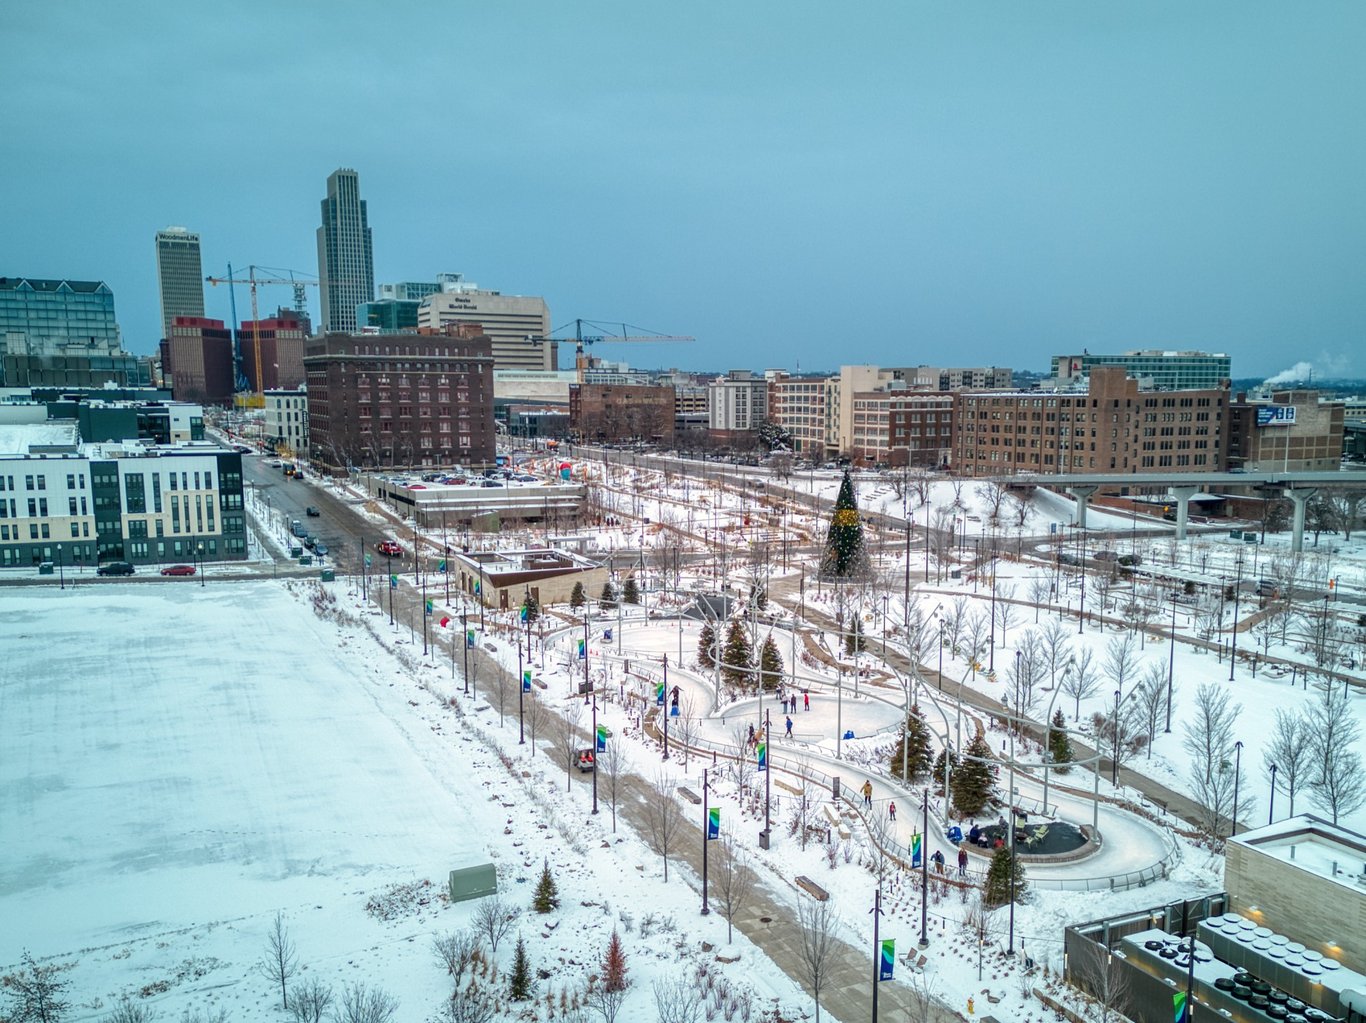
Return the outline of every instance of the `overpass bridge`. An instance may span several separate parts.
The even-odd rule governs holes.
[[[1292,550],[1302,551],[1306,503],[1321,489],[1353,487],[1366,488],[1366,474],[1333,470],[1322,471],[1152,472],[1125,474],[1046,474],[1023,473],[993,479],[1005,485],[1025,483],[1058,488],[1073,496],[1077,503],[1076,526],[1085,528],[1088,503],[1097,490],[1105,487],[1144,488],[1165,487],[1176,505],[1176,537],[1186,539],[1189,501],[1197,493],[1210,487],[1233,487],[1280,488],[1293,504]]]

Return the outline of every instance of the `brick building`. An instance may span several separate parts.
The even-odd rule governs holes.
[[[244,321],[239,332],[244,372],[253,391],[298,388],[305,380],[303,366],[304,342],[310,331],[310,320],[289,309],[280,309],[276,316],[259,321]],[[257,382],[255,348],[258,338],[261,348],[260,364],[262,381]]]
[[[330,334],[308,339],[304,361],[308,394],[309,455],[315,465],[342,474],[350,467],[482,466],[494,463],[495,445],[491,340],[474,324],[459,324],[445,334],[426,330],[413,334],[385,335]]]
[[[942,392],[904,392],[891,394],[888,407],[888,462],[892,467],[909,466],[932,468],[944,468],[951,462],[954,410],[954,395]]]
[[[613,443],[640,440],[672,446],[674,436],[676,397],[675,387],[666,385],[598,384],[570,384],[569,395],[569,426],[572,433],[583,441]]]
[[[232,338],[223,321],[209,318],[176,316],[172,320],[171,335],[162,349],[163,373],[169,372],[174,400],[206,404],[226,404],[231,401],[235,388],[235,379]]]
[[[1345,403],[1323,399],[1318,391],[1297,389],[1271,392],[1268,400],[1250,400],[1242,393],[1229,406],[1229,466],[1253,471],[1266,470],[1307,471],[1333,470],[1338,467],[1343,449],[1345,428]],[[1293,410],[1289,415],[1280,410]]]
[[[1016,473],[1140,473],[1153,470],[1220,471],[1226,466],[1227,389],[1143,392],[1122,367],[1096,366],[1090,370],[1087,393],[1024,392],[962,393],[956,396],[953,441],[953,466],[963,475],[1008,475]]]

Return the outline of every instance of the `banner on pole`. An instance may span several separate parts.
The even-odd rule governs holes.
[[[893,979],[895,956],[895,939],[881,939],[879,978],[880,982],[887,981]]]
[[[1174,1019],[1174,1023],[1186,1023],[1187,1017],[1186,1009],[1187,1001],[1187,997],[1185,992],[1174,992],[1172,996]]]
[[[665,686],[661,681],[656,688],[656,706],[663,706],[665,699]]]
[[[475,631],[471,629],[466,631],[465,640],[467,649],[473,649],[475,645]]]
[[[922,854],[922,836],[917,832],[913,834],[911,843],[912,859],[912,867],[915,868],[920,866]]]
[[[391,574],[390,577],[390,585],[391,589],[396,589],[398,586],[398,579],[397,575]]]
[[[523,693],[531,691],[532,683],[532,673],[530,669],[524,669],[522,676],[522,689]]]
[[[715,840],[719,839],[719,831],[721,811],[719,807],[708,807],[707,840]]]
[[[372,558],[371,554],[367,553],[364,556],[364,566],[367,568],[372,565]]]
[[[597,749],[600,753],[606,750],[607,734],[608,730],[606,724],[599,724],[596,729],[596,735]]]
[[[757,744],[757,771],[767,771],[767,745],[766,741],[760,740]]]
[[[434,608],[434,603],[432,599],[428,598],[425,602],[425,614],[429,616],[433,614]]]
[[[445,573],[447,569],[447,561],[443,558],[438,561],[437,566],[437,571]]]
[[[525,604],[520,607],[520,621],[524,623],[527,621],[528,615],[528,609]]]
[[[586,657],[586,644],[584,640],[581,639],[577,641],[577,656],[579,660],[584,660]]]

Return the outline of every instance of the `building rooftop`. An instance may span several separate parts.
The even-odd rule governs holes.
[[[1318,876],[1331,879],[1357,892],[1366,892],[1366,837],[1308,814],[1303,814],[1244,833],[1228,840],[1248,847]]]
[[[41,449],[67,448],[74,451],[79,442],[78,428],[74,420],[27,424],[0,424],[0,457],[24,456],[33,453],[41,453]]]
[[[64,290],[77,293],[96,293],[110,290],[104,282],[61,279],[47,279],[20,277],[0,277],[0,290],[29,290],[37,292],[55,292]]]

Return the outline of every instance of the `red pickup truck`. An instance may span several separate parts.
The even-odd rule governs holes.
[[[376,543],[376,551],[389,557],[401,556],[404,552],[401,545],[395,541],[391,540],[384,540]]]

